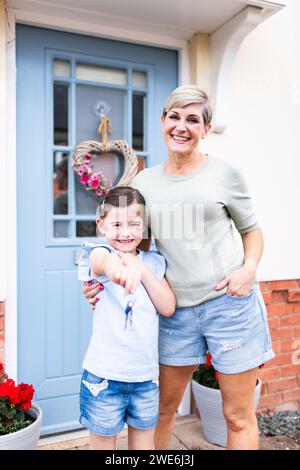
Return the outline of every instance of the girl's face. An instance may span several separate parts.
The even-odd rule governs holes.
[[[143,217],[144,213],[144,206],[135,203],[126,207],[110,207],[104,219],[97,219],[96,223],[99,229],[109,243],[114,249],[127,253],[136,254],[136,248],[142,240],[145,225]]]
[[[200,139],[206,137],[210,129],[211,125],[204,126],[202,114],[202,108],[200,104],[196,103],[191,104],[180,108],[173,108],[169,110],[165,117],[162,117],[162,123],[165,142],[172,153],[178,153],[191,154],[194,150],[198,150]]]

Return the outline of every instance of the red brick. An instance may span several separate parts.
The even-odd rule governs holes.
[[[294,365],[283,366],[280,368],[282,377],[288,377],[300,375],[300,364],[298,365],[296,365],[292,364]]]
[[[300,302],[300,289],[296,289],[298,290],[289,290],[288,293],[288,302]]]
[[[280,327],[278,328],[272,328],[271,331],[271,336],[273,341],[280,340],[288,339],[292,338],[294,333],[293,328],[289,327]]]
[[[292,347],[294,342],[295,341],[292,340],[288,341],[282,341],[281,344],[281,352],[289,352],[293,350],[294,348]],[[273,345],[274,347],[274,344]]]
[[[263,382],[276,381],[274,380],[280,379],[281,375],[280,371],[281,369],[277,367],[275,368],[265,369],[263,368],[259,370],[259,376]]]
[[[294,390],[283,392],[283,402],[288,402],[296,400],[300,400],[300,389],[295,389],[297,390]]]
[[[300,303],[295,305],[294,306],[294,312],[296,313],[300,313]]]
[[[262,293],[264,301],[266,305],[270,304],[272,301],[272,293],[270,292],[265,292],[267,293]]]
[[[287,298],[287,294],[286,291],[273,291],[271,296],[272,302],[273,303],[282,303],[286,302]]]
[[[299,328],[298,326],[294,328],[294,337],[298,338],[299,336],[300,338],[300,326]]]
[[[272,317],[268,319],[268,323],[270,328],[274,328],[280,326],[281,323],[279,317]],[[285,318],[284,316],[283,318]]]
[[[282,351],[282,343],[279,341],[275,342],[272,343],[272,348],[275,354],[276,352],[276,354]]]
[[[0,330],[1,332],[4,328],[4,317],[0,317]]]
[[[273,408],[277,405],[281,403],[282,403],[282,393],[273,393],[275,394],[270,394],[262,396],[261,397],[259,403],[259,407],[262,408],[266,408],[269,410]]]
[[[280,290],[297,289],[298,287],[297,280],[279,280],[277,281],[272,281],[268,282],[268,283],[270,290]]]
[[[264,367],[269,369],[270,368],[277,366],[284,365],[290,365],[292,364],[291,359],[292,356],[291,353],[280,353],[282,354],[277,354],[276,357],[269,361],[268,361]]]
[[[272,304],[267,306],[268,317],[269,316],[288,315],[293,313],[294,312],[294,308],[293,304],[286,304],[282,303],[284,304]]]
[[[300,315],[298,314],[299,315],[285,316],[280,318],[280,326],[283,326],[300,325]]]
[[[265,293],[270,291],[268,284],[268,282],[261,281],[259,284],[260,284],[260,289],[262,293]]]
[[[269,382],[268,385],[268,392],[271,393],[287,390],[291,390],[297,387],[297,382],[296,378],[284,378],[286,379],[278,380],[273,382]]]

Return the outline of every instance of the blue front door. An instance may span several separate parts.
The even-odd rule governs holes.
[[[43,434],[47,434],[80,427],[78,397],[82,361],[91,333],[92,312],[83,297],[77,277],[76,261],[80,244],[84,239],[95,240],[95,213],[97,202],[73,175],[71,164],[72,150],[80,141],[98,139],[99,113],[103,110],[109,114],[113,129],[110,139],[125,139],[135,148],[141,162],[151,167],[166,157],[161,135],[160,118],[164,101],[171,90],[177,86],[177,53],[173,51],[19,25],[17,29],[17,145],[18,261],[18,380],[33,384],[36,390],[35,400],[44,410]],[[122,162],[112,154],[103,164],[104,170],[113,181],[117,181],[122,169]]]

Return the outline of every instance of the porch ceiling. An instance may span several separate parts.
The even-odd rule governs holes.
[[[209,34],[214,32],[244,9],[248,5],[262,7],[267,15],[279,9],[286,4],[287,0],[191,0],[86,0],[82,3],[82,0],[6,0],[7,7],[25,11],[78,20],[140,32],[144,32],[181,39],[189,39],[196,33],[205,33]]]

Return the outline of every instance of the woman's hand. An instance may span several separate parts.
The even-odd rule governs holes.
[[[245,264],[240,268],[234,271],[229,275],[224,278],[214,289],[218,291],[228,286],[227,293],[233,296],[244,296],[248,294],[251,290],[255,279],[256,269],[255,263],[245,262]]]
[[[94,310],[96,306],[96,303],[100,300],[97,293],[101,292],[104,288],[103,284],[99,282],[98,282],[94,284],[90,282],[92,281],[88,281],[83,283],[82,291],[84,295],[90,304],[91,308]]]

